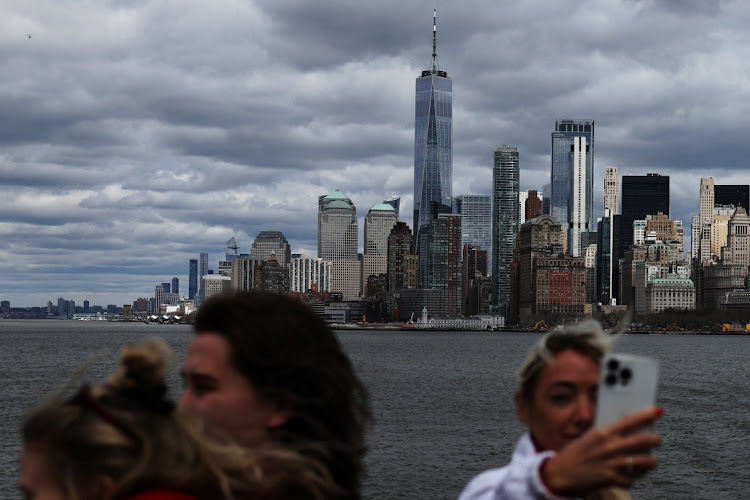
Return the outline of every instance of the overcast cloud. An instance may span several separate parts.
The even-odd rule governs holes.
[[[245,253],[260,230],[282,230],[295,251],[315,257],[317,197],[339,188],[355,202],[361,220],[371,206],[389,195],[402,196],[402,219],[411,225],[413,170],[414,80],[430,62],[433,1],[382,0],[378,2],[288,0],[142,1],[33,0],[0,4],[0,298],[16,306],[43,305],[60,297],[102,305],[131,303],[137,297],[152,297],[155,285],[179,276],[183,293],[187,292],[188,261],[206,251],[215,270],[232,235]],[[558,117],[596,120],[595,209],[600,214],[604,166],[617,164],[622,174],[658,173],[671,176],[672,216],[683,220],[688,237],[691,215],[697,212],[699,179],[712,174],[717,184],[750,183],[746,167],[750,113],[750,41],[746,25],[750,4],[737,1],[467,1],[438,3],[438,60],[454,82],[454,194],[489,194],[493,148],[506,143],[520,148],[522,189],[543,189],[550,171],[550,134]]]

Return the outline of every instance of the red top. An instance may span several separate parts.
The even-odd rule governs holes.
[[[135,495],[128,500],[198,500],[194,496],[173,490],[159,489],[151,490]]]

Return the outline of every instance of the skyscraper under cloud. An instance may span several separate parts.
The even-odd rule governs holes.
[[[588,244],[587,236],[581,236],[593,229],[593,189],[594,167],[594,120],[557,120],[552,134],[551,197],[551,215],[562,224],[567,233],[567,249],[570,254],[577,257],[581,255],[581,240]]]
[[[423,71],[416,81],[415,118],[414,185],[414,231],[419,245],[423,245],[421,235],[426,232],[432,218],[429,212],[430,202],[437,202],[443,205],[451,206],[452,190],[452,82],[445,71],[438,69],[436,46],[436,14],[434,10],[433,15],[433,49],[430,68]],[[419,248],[420,253],[424,252],[425,248]]]
[[[518,148],[506,146],[494,150],[492,205],[492,257],[493,305],[500,307],[502,313],[504,307],[509,303],[510,291],[510,274],[520,217],[519,196],[520,173]]]

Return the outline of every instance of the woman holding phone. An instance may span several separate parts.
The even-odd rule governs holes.
[[[606,335],[596,321],[586,321],[545,335],[534,347],[518,371],[518,390],[514,396],[518,417],[528,428],[517,444],[510,463],[504,467],[487,471],[473,479],[460,496],[460,500],[475,500],[587,498],[630,498],[623,489],[632,486],[634,477],[656,467],[658,461],[649,452],[660,444],[660,437],[654,432],[632,432],[654,422],[664,412],[659,408],[651,408],[631,414],[606,427],[593,428],[601,360],[613,338]]]

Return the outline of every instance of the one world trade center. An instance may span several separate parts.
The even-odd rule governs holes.
[[[424,70],[416,80],[415,126],[414,179],[414,233],[417,238],[417,250],[421,255],[426,249],[426,236],[430,221],[434,217],[433,210],[444,210],[443,206],[439,208],[433,202],[444,206],[450,211],[452,196],[452,148],[453,144],[452,123],[452,82],[445,71],[438,69],[436,49],[436,12],[433,11],[433,49],[430,69]]]

